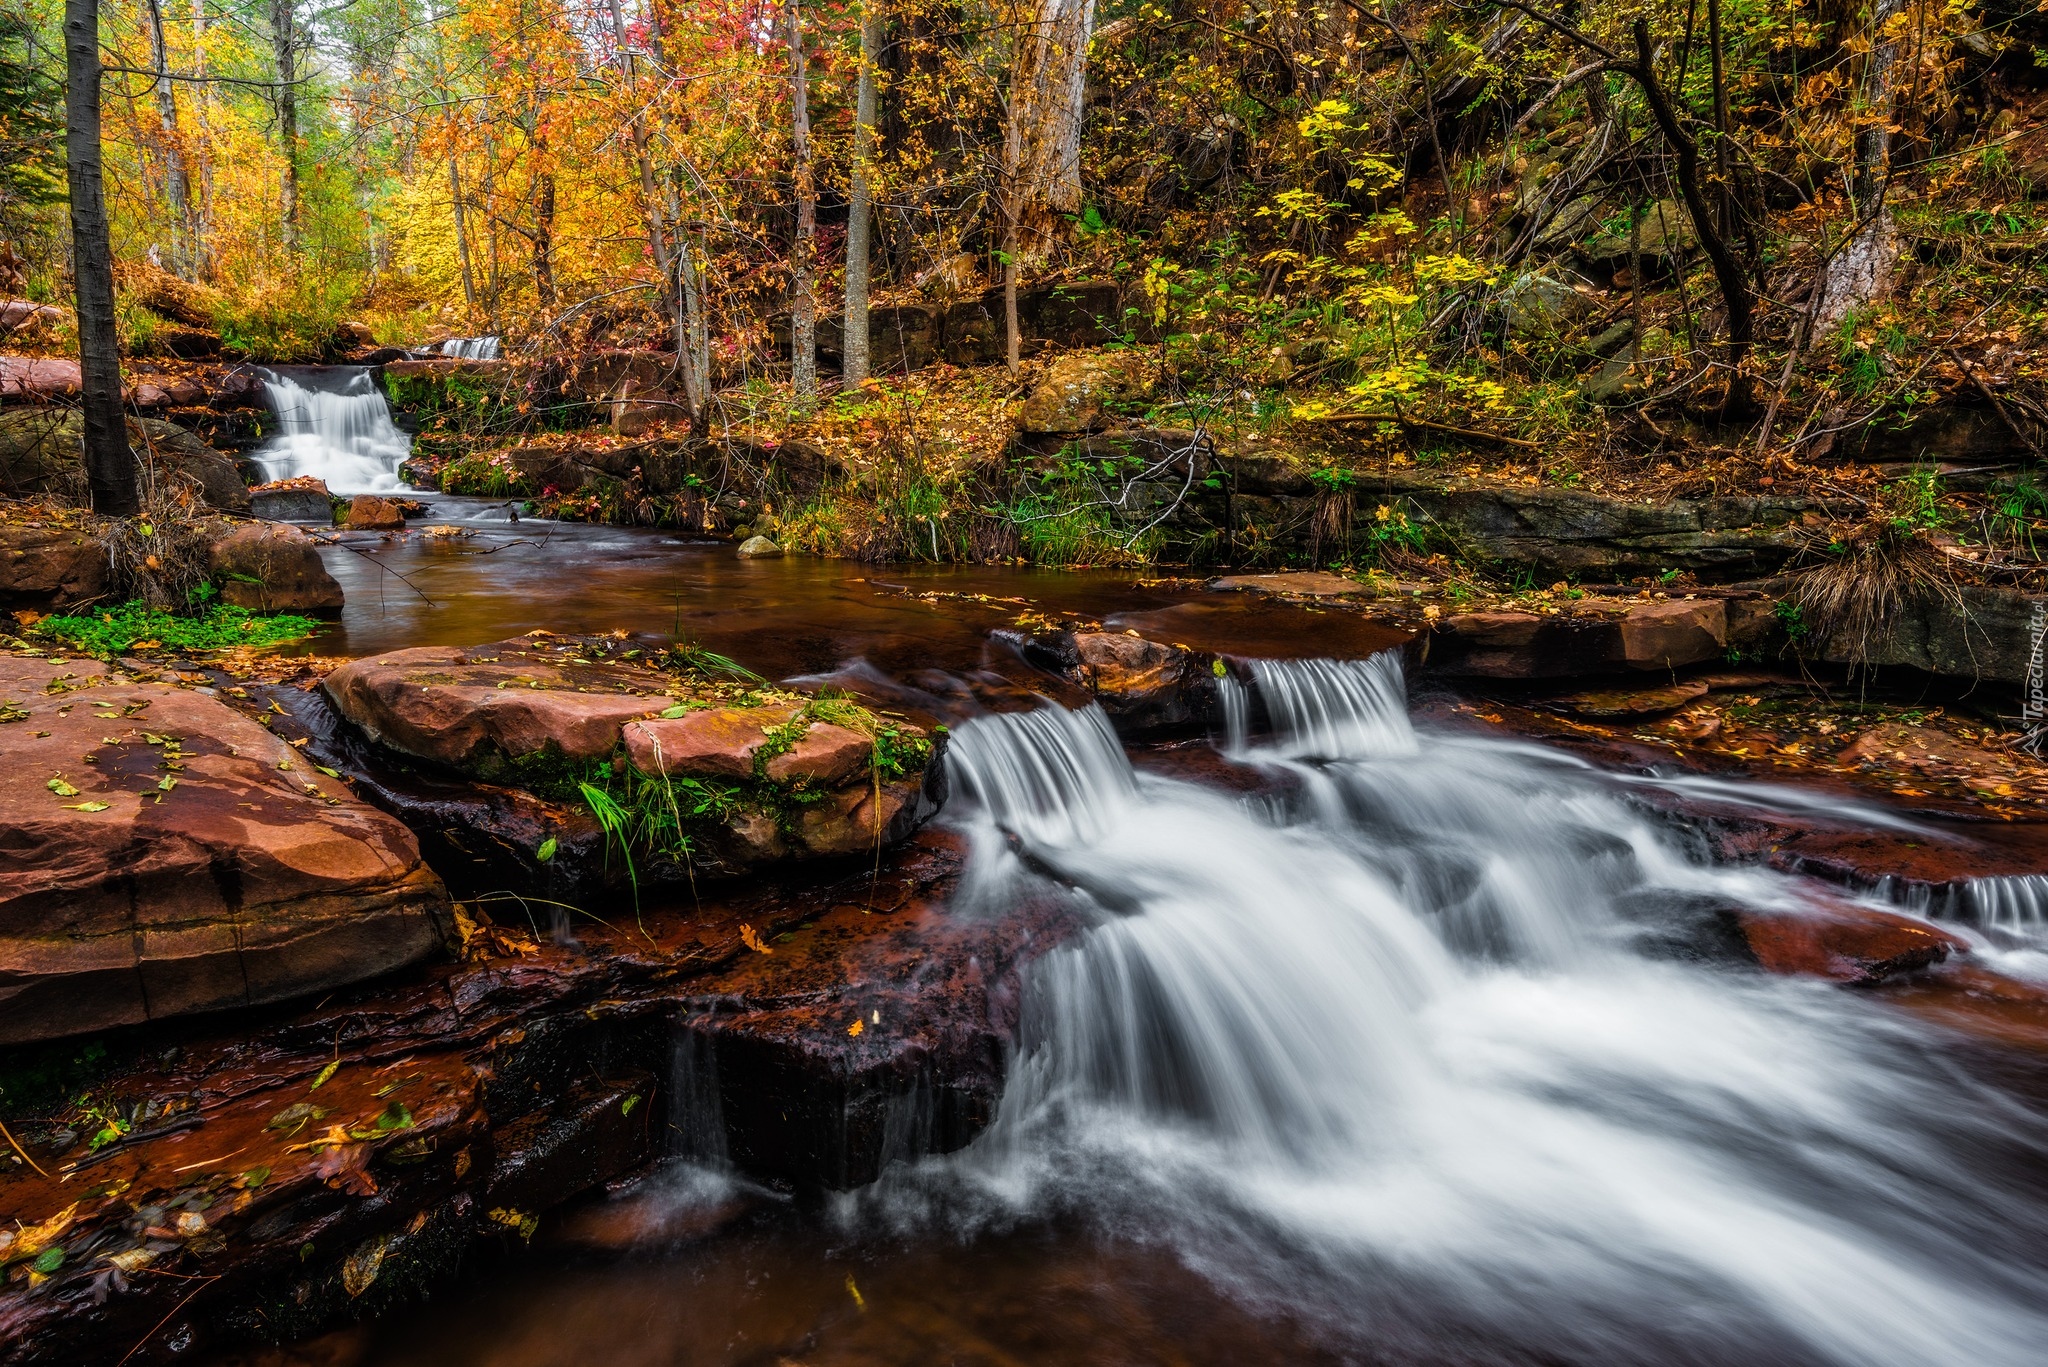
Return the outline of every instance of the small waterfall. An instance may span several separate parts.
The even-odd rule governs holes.
[[[720,1171],[730,1168],[714,1035],[679,1024],[672,1042],[668,1157]]]
[[[469,360],[497,360],[500,356],[500,339],[496,334],[470,338],[451,338],[440,344],[441,355]]]
[[[1222,750],[1225,755],[1238,756],[1244,752],[1249,738],[1251,702],[1249,690],[1232,674],[1226,673],[1218,678],[1218,697],[1224,725],[1224,742]]]
[[[862,1199],[898,1220],[954,1228],[1056,1214],[1169,1246],[1236,1295],[1314,1321],[1390,1360],[1532,1361],[1840,1364],[2035,1363],[2048,1324],[2048,1190],[2012,1175],[2048,1145],[2048,1124],[1946,1062],[1926,1033],[1857,994],[1637,952],[1643,927],[1711,922],[1731,908],[1798,909],[1810,885],[1790,874],[1701,863],[1597,771],[1547,759],[1538,747],[1413,730],[1403,707],[1398,657],[1250,666],[1277,734],[1245,755],[1324,786],[1313,800],[1247,801],[1191,783],[1133,774],[1097,709],[983,717],[958,727],[949,754],[980,897],[1066,896],[1099,914],[1086,934],[1036,961],[1025,983],[1020,1043],[994,1125],[964,1153],[899,1170]],[[2001,889],[1998,916],[2035,915],[2017,886]]]
[[[1281,741],[1275,751],[1288,758],[1342,759],[1413,753],[1417,746],[1408,715],[1401,657],[1397,651],[1386,651],[1365,660],[1251,661],[1252,674]]]
[[[2022,946],[2048,950],[2048,874],[2024,874],[1967,878],[1931,891],[1923,889],[1903,890],[1889,877],[1878,881],[1872,894],[1917,915],[1977,930],[2002,946]]]
[[[266,389],[281,429],[254,457],[271,480],[309,476],[323,480],[333,493],[386,492],[402,488],[397,469],[410,454],[410,437],[395,425],[387,399],[368,368],[339,367],[323,372],[265,372]]]

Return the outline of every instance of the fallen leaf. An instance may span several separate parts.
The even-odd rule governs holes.
[[[309,1085],[309,1091],[318,1089],[331,1079],[341,1066],[338,1059],[329,1062],[322,1068]]]
[[[772,954],[773,950],[763,942],[758,934],[750,924],[742,924],[739,928],[739,933],[743,944],[749,949],[764,954]]]
[[[109,809],[109,804],[97,801],[89,801],[84,803],[74,804],[64,804],[66,808],[89,813],[103,812]]]
[[[60,777],[50,779],[46,785],[49,790],[59,796],[78,796],[80,790]]]
[[[379,1235],[359,1246],[344,1262],[342,1270],[342,1281],[344,1289],[351,1298],[359,1297],[375,1282],[381,1270],[388,1243],[388,1236]]]

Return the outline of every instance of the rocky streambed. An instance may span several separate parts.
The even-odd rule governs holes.
[[[398,645],[360,594],[329,640],[357,658],[279,659],[242,678],[191,661],[5,656],[8,839],[4,872],[8,1149],[0,1164],[6,1361],[156,1360],[294,1339],[392,1313],[460,1279],[462,1268],[604,1220],[615,1197],[682,1159],[724,1167],[772,1208],[817,1211],[902,1163],[963,1148],[991,1126],[1030,1023],[1032,966],[1089,935],[1103,909],[1027,837],[1013,836],[1039,891],[993,902],[971,873],[982,836],[946,817],[949,727],[1051,703],[1100,707],[1135,757],[1138,779],[1231,794],[1282,825],[1304,819],[1315,778],[1242,748],[1287,718],[1266,659],[1404,654],[1432,735],[1540,740],[1709,866],[1780,871],[1794,897],[1644,901],[1628,934],[1645,954],[1722,973],[1834,983],[1912,1018],[1956,1056],[2030,1074],[2048,1035],[2048,998],[2026,966],[2043,867],[2032,762],[1897,709],[1808,752],[1768,701],[1800,692],[1797,676],[1725,666],[1739,597],[1640,598],[1430,634],[1421,603],[1303,575],[1182,585],[1050,576],[863,578],[705,560],[731,592],[696,592],[690,633],[532,633],[521,616],[546,607],[512,578],[499,599],[395,610],[413,641],[464,631],[466,643]],[[1545,677],[1544,651],[1601,661],[1600,687]],[[655,618],[678,583],[615,598],[615,619]],[[382,573],[355,555],[327,562],[344,578]],[[1210,1301],[1169,1277],[1173,1304]]]

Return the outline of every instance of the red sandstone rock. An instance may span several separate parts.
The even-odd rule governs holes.
[[[352,530],[399,530],[405,526],[403,512],[395,502],[374,495],[362,494],[352,498],[346,516],[346,526]]]
[[[1263,574],[1226,576],[1209,581],[1207,587],[1212,590],[1295,596],[1322,597],[1360,595],[1370,592],[1366,585],[1333,573],[1322,571],[1299,571]]]
[[[768,729],[788,723],[800,710],[792,704],[758,708],[708,708],[690,712],[681,717],[632,722],[623,728],[629,761],[643,773],[704,778],[747,779],[754,775],[754,752],[766,741]]]
[[[46,399],[76,396],[81,390],[82,382],[79,364],[72,360],[11,356],[0,356],[0,400]]]
[[[413,756],[460,768],[554,751],[571,761],[587,761],[611,754],[626,724],[667,709],[673,698],[657,692],[666,681],[650,671],[587,663],[575,655],[549,655],[544,635],[476,648],[431,647],[408,649],[355,661],[330,674],[323,685],[343,715],[381,744]]]
[[[212,547],[211,561],[224,603],[261,611],[336,611],[343,606],[343,590],[326,568],[312,539],[298,527],[277,523],[235,525]]]
[[[66,607],[100,597],[108,591],[108,551],[99,541],[80,531],[58,527],[0,526],[0,607],[45,609]]]
[[[771,759],[765,767],[766,777],[777,783],[806,783],[824,786],[835,786],[867,771],[872,763],[873,742],[862,734],[836,725],[819,722],[812,725],[790,750]]]
[[[1725,604],[1717,598],[1658,600],[1633,606],[1618,622],[1622,656],[1629,669],[1664,670],[1722,657],[1727,645],[1727,621]]]
[[[205,694],[131,678],[95,663],[0,657],[0,697],[30,714],[0,731],[9,762],[0,773],[0,1044],[52,1038],[193,1013],[273,1001],[349,983],[416,961],[438,949],[448,920],[447,894],[404,827],[361,802],[260,726]]]
[[[1847,983],[1870,983],[1937,964],[1953,953],[1968,953],[1968,943],[1921,919],[1830,901],[1798,912],[1776,913],[1745,911],[1739,914],[1743,933],[1758,962],[1770,972],[1818,976]]]

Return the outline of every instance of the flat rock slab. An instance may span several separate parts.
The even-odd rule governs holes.
[[[449,923],[448,895],[405,827],[363,803],[253,721],[208,695],[166,684],[146,683],[97,663],[0,656],[0,702],[6,703],[0,739],[9,761],[0,777],[0,1045],[53,1038],[193,1013],[276,1001],[361,980],[417,961],[438,951]]]
[[[1655,715],[1676,710],[1707,695],[1710,690],[1706,682],[1690,681],[1658,688],[1601,690],[1568,695],[1554,700],[1554,705],[1580,715],[1594,717],[1623,717]]]
[[[1212,590],[1294,596],[1323,597],[1361,595],[1373,592],[1368,586],[1336,574],[1322,571],[1306,571],[1263,574],[1224,576],[1208,581],[1207,587]]]
[[[588,761],[611,754],[626,723],[658,715],[676,702],[663,676],[649,669],[585,657],[575,641],[540,634],[486,646],[410,648],[354,661],[329,675],[324,686],[342,714],[379,744],[412,756],[461,769],[554,751],[567,761]]]

